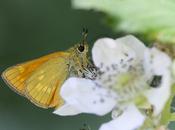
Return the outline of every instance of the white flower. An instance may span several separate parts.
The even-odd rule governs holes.
[[[91,80],[89,80],[81,78],[70,78],[64,83],[65,84],[61,87],[65,89],[61,89],[61,95],[65,101],[67,103],[61,107],[61,109],[56,110],[54,113],[61,115],[73,115],[77,113],[77,114],[82,112],[87,113],[92,113],[100,115],[103,115],[111,111],[114,106],[115,106],[116,102],[111,96],[110,94],[108,98],[107,96],[108,92],[103,88],[97,88],[96,84]],[[68,106],[66,105],[68,104],[72,106],[72,107],[76,112],[74,113],[73,114],[71,109],[67,109],[68,110],[67,112],[69,113],[61,112],[66,110],[62,109],[62,108]],[[103,109],[100,108],[102,107]],[[106,101],[107,99],[107,103]],[[70,106],[68,107],[70,108]],[[86,87],[87,86],[89,87]],[[104,103],[101,103],[102,102]]]
[[[140,41],[133,36],[128,36],[114,40],[109,38],[99,39],[94,45],[92,51],[92,55],[94,63],[99,69],[96,80],[92,80],[80,78],[69,78],[63,85],[60,93],[62,97],[65,101],[65,105],[64,105],[53,112],[56,114],[61,115],[75,115],[81,113],[90,113],[98,115],[104,115],[112,111],[113,120],[108,123],[102,125],[100,130],[134,130],[140,127],[143,123],[146,118],[146,114],[140,111],[140,109],[147,109],[147,107],[139,108],[137,102],[140,97],[145,97],[150,104],[149,108],[153,108],[153,116],[161,115],[160,114],[163,108],[170,95],[171,83],[172,85],[170,69],[171,65],[171,59],[164,53],[155,48],[148,48]],[[141,102],[142,104],[145,102]]]
[[[141,126],[145,118],[138,110],[134,105],[132,105],[128,107],[123,114],[116,119],[113,120],[108,123],[103,124],[100,129],[101,130],[134,130],[140,126]]]

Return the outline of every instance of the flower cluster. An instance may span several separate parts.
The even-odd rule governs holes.
[[[77,78],[73,77],[68,79],[63,85],[60,93],[65,102],[65,103],[62,107],[55,110],[54,113],[60,115],[64,116],[71,115],[76,115],[82,113],[89,113],[98,115],[102,116],[112,111],[112,120],[104,124],[100,128],[100,130],[131,130],[149,128],[150,130],[154,130],[155,126],[159,125],[159,121],[161,117],[161,113],[163,109],[171,94],[172,78],[171,73],[171,69],[172,63],[171,59],[168,55],[153,47],[151,48],[146,47],[143,43],[133,36],[130,35],[114,40],[110,38],[103,38],[96,41],[93,47],[92,51],[92,55],[93,61],[98,70],[96,78],[93,80],[82,78]],[[148,123],[150,119],[152,123]]]

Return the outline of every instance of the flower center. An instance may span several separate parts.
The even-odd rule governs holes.
[[[97,82],[99,86],[106,87],[106,88],[115,92],[117,96],[116,100],[118,101],[116,102],[121,102],[123,103],[132,101],[143,93],[150,85],[150,78],[147,78],[149,77],[145,75],[144,70],[142,64],[134,64],[134,66],[132,65],[128,65],[128,67],[126,67],[125,71],[117,69],[113,70],[112,68],[114,67],[106,67],[107,69],[107,71],[99,72],[97,75],[97,77],[96,82]],[[154,84],[153,82],[152,84]],[[157,79],[158,81],[158,78]]]
[[[118,75],[116,84],[118,84],[113,87],[118,90],[119,89],[123,87],[126,87],[127,86],[135,80],[136,76],[137,75],[130,73],[132,74],[127,73],[123,73],[119,75]]]
[[[149,85],[148,86],[148,81],[145,77],[142,72],[136,71],[130,71],[128,72],[127,72],[119,74],[120,75],[116,77],[116,81],[114,85],[113,83],[113,91],[114,89],[118,96],[118,101],[123,102],[127,102],[132,101],[139,96],[147,89]]]

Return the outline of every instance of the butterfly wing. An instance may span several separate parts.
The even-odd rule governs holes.
[[[10,67],[7,69],[2,73],[2,77],[7,84],[8,84],[10,88],[19,94],[25,96],[26,82],[33,74],[38,69],[43,65],[49,61],[49,60],[53,61],[50,59],[55,59],[55,58],[59,59],[59,57],[68,57],[69,54],[64,52],[58,52],[48,55],[44,56],[40,58],[27,62]],[[53,101],[58,99],[53,98]],[[63,61],[61,61],[60,63],[61,65]],[[30,96],[31,95],[27,96],[30,97]]]
[[[68,66],[66,62],[66,59],[64,58],[59,57],[59,58],[52,59],[42,65],[27,79],[26,84],[25,93],[27,98],[32,101],[35,105],[45,108],[52,107],[54,107],[62,105],[63,102],[60,96],[59,95],[59,91],[61,86],[66,79],[68,75]]]

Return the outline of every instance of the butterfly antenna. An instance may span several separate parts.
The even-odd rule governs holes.
[[[87,40],[88,33],[88,29],[87,28],[83,28],[82,35],[82,40],[81,44],[84,45]]]

